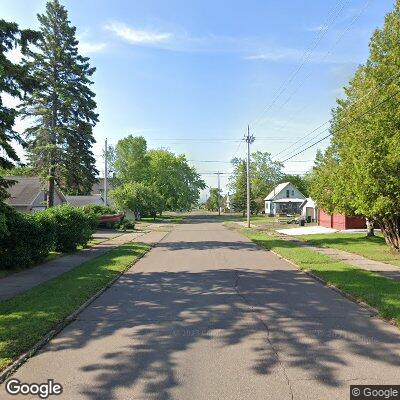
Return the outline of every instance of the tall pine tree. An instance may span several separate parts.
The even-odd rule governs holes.
[[[37,88],[26,99],[21,109],[22,116],[30,118],[33,123],[25,132],[28,145],[28,157],[33,168],[48,180],[48,207],[53,206],[55,180],[66,193],[77,194],[88,194],[98,172],[95,167],[95,161],[91,148],[95,141],[91,130],[99,119],[95,112],[96,104],[94,99],[95,95],[89,86],[93,83],[90,79],[96,69],[89,66],[89,58],[79,55],[76,37],[76,28],[69,22],[67,9],[57,0],[50,0],[46,6],[46,13],[38,15],[41,36],[37,43],[37,50],[28,52],[28,56],[25,60],[25,66],[29,69],[31,76],[37,83]]]
[[[24,93],[32,88],[32,83],[28,78],[27,72],[25,68],[18,64],[13,62],[7,57],[7,53],[19,46],[23,53],[26,51],[28,43],[36,39],[36,32],[29,30],[19,30],[18,25],[14,23],[5,21],[0,19],[0,150],[0,170],[4,171],[14,167],[13,163],[20,160],[12,144],[13,140],[20,143],[22,142],[21,137],[13,129],[17,112],[14,108],[8,107],[4,104],[3,97],[5,93],[13,97],[20,99]],[[3,178],[0,175],[0,201],[8,196],[6,188],[11,186],[12,182]]]

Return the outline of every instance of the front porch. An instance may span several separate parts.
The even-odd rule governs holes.
[[[300,214],[300,207],[304,200],[305,199],[295,199],[281,199],[273,201],[265,201],[265,214],[273,216],[280,214]]]

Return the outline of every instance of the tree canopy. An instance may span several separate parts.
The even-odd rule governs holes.
[[[98,120],[98,116],[95,112],[96,104],[94,99],[95,95],[90,88],[93,82],[89,79],[96,70],[89,63],[89,58],[81,56],[78,51],[78,42],[76,38],[76,28],[70,24],[67,10],[56,0],[49,0],[46,5],[46,13],[38,15],[40,34],[34,49],[28,50],[23,65],[29,72],[29,78],[35,82],[35,88],[25,99],[21,108],[21,113],[31,124],[25,131],[28,148],[28,155],[30,163],[39,174],[48,179],[49,183],[48,205],[52,206],[54,198],[54,179],[59,185],[67,194],[89,194],[98,172],[95,167],[95,161],[91,148],[95,141],[92,130]]]
[[[398,0],[393,11],[387,14],[383,28],[375,30],[370,43],[370,54],[366,64],[359,67],[354,76],[345,89],[345,96],[337,101],[337,105],[332,114],[331,131],[332,137],[331,144],[325,152],[317,155],[316,162],[311,179],[311,195],[317,202],[320,207],[330,212],[339,212],[366,217],[377,222],[382,229],[387,243],[395,250],[400,251],[400,111],[399,103],[400,97],[399,61],[400,51],[400,1]]]
[[[251,212],[258,213],[264,208],[264,198],[282,178],[284,175],[282,171],[283,166],[280,162],[272,161],[270,153],[258,151],[251,154],[250,168],[251,188]],[[229,187],[233,194],[232,205],[235,211],[245,212],[247,201],[247,187],[246,182],[247,176],[246,167],[246,163],[245,159],[235,158],[231,162],[234,170],[230,178]]]
[[[209,211],[218,211],[218,207],[222,205],[220,204],[221,200],[221,192],[222,191],[217,188],[210,188],[210,194],[205,204],[205,208]]]
[[[11,182],[2,178],[7,173],[6,171],[14,167],[14,163],[20,160],[12,144],[12,140],[23,144],[23,141],[19,134],[13,129],[17,113],[15,108],[6,106],[3,101],[4,93],[18,99],[22,99],[23,94],[33,89],[33,82],[29,78],[27,68],[17,63],[12,62],[7,56],[8,52],[19,47],[22,53],[26,53],[29,43],[34,42],[38,36],[37,32],[30,30],[20,30],[17,24],[0,19],[0,150],[1,148],[0,157],[0,201],[5,199],[8,195],[6,190],[11,184]]]
[[[157,197],[157,213],[166,210],[175,211],[188,210],[199,201],[200,190],[205,188],[205,184],[194,168],[189,165],[184,155],[176,155],[165,149],[148,150],[145,138],[130,135],[118,142],[115,148],[115,159],[114,163],[115,177],[119,187],[109,194],[124,208],[134,211],[131,207],[133,203],[128,200],[122,202],[122,193],[137,198],[139,191]],[[145,213],[149,210],[144,207]]]

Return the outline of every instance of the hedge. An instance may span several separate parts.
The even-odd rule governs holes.
[[[89,213],[85,213],[83,209],[71,206],[72,205],[60,205],[62,206],[52,207],[42,213],[47,213],[54,219],[56,226],[55,249],[56,251],[67,252],[74,251],[80,245],[84,246],[91,238],[97,224],[97,217],[93,214]]]
[[[74,208],[70,206],[59,206],[43,211],[31,214],[23,214],[16,211],[10,207],[5,205],[0,205],[0,269],[25,268],[44,260],[52,250],[66,252],[75,250],[78,245],[85,245],[90,239],[96,225],[96,221],[94,217],[85,213],[82,209]]]

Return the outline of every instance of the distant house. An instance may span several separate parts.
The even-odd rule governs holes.
[[[339,230],[352,229],[362,229],[366,228],[366,222],[365,218],[357,216],[350,216],[342,214],[334,213],[336,214],[330,214],[322,210],[318,210],[318,224],[321,226],[335,229]]]
[[[72,205],[77,207],[81,206],[90,205],[104,205],[104,201],[101,195],[99,194],[95,194],[91,195],[67,195],[66,198],[68,203]]]
[[[5,202],[20,212],[33,212],[43,210],[47,208],[47,199],[48,193],[46,184],[38,177],[24,176],[6,176],[5,179],[16,181],[16,183],[7,189],[10,196]],[[55,190],[54,205],[65,204],[67,200],[65,196],[57,185],[55,185]]]
[[[83,206],[91,204],[96,205],[104,205],[104,178],[98,178],[96,182],[93,184],[92,189],[90,195],[83,195],[69,196],[71,195],[66,196],[68,203],[74,206]],[[108,180],[107,183],[108,190],[112,190],[112,186]],[[111,202],[109,195],[107,199],[108,206]]]
[[[267,215],[274,216],[278,214],[299,214],[301,204],[305,202],[306,197],[297,189],[297,187],[290,182],[285,182],[277,185],[268,195],[264,200],[265,202],[265,214]]]
[[[318,217],[318,210],[315,203],[312,198],[306,198],[302,204],[301,203],[300,208],[302,219],[306,220],[310,220],[313,222],[317,221]]]

